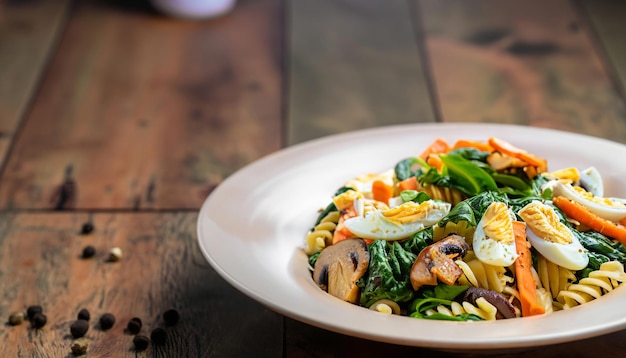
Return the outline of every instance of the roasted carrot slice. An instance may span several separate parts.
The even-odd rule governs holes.
[[[441,138],[438,138],[433,142],[421,153],[419,157],[423,160],[427,160],[428,156],[432,154],[438,154],[445,153],[449,152],[451,148],[447,141]]]
[[[418,186],[417,185],[417,177],[413,176],[398,182],[397,186],[399,191],[401,192],[405,190],[417,190]]]
[[[517,158],[522,160],[530,164],[530,165],[538,167],[541,171],[545,171],[547,168],[547,161],[544,159],[536,156],[522,149],[518,148],[507,142],[501,139],[493,137],[488,139],[488,143],[497,151]]]
[[[514,221],[513,226],[515,240],[518,257],[515,262],[515,275],[517,284],[517,288],[520,295],[520,301],[522,308],[522,317],[544,314],[546,309],[538,303],[536,290],[536,284],[531,270],[532,260],[528,242],[526,238],[526,225],[524,222]]]
[[[569,217],[604,235],[617,240],[626,246],[626,227],[600,217],[590,211],[582,205],[568,199],[562,196],[557,196],[552,199],[553,203]]]
[[[337,225],[333,234],[332,244],[335,244],[340,241],[350,238],[356,237],[344,224],[345,220],[358,215],[355,207],[352,204],[351,206],[341,211],[341,214],[338,221]]]
[[[372,183],[372,196],[374,200],[380,201],[386,204],[389,204],[389,199],[393,197],[394,193],[394,189],[393,186],[387,184],[381,180],[374,180]]]
[[[435,168],[440,172],[441,172],[444,164],[438,154],[431,154],[427,157],[426,161],[428,165]]]
[[[476,141],[464,139],[460,139],[453,145],[452,149],[465,148],[474,148],[481,151],[487,152],[491,152],[495,149],[492,146],[487,143]]]

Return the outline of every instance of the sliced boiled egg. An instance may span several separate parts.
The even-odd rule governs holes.
[[[496,266],[508,266],[512,265],[517,257],[513,229],[514,213],[508,208],[506,204],[499,202],[493,202],[486,210],[476,227],[473,238],[473,248],[475,256],[482,262],[488,264]]]
[[[359,237],[366,239],[379,240],[399,240],[407,238],[419,231],[435,224],[448,214],[451,207],[451,203],[429,200],[419,204],[414,202],[407,202],[387,210],[365,210],[363,214],[346,220],[344,224],[351,232]]]
[[[588,265],[588,256],[584,248],[570,229],[560,221],[558,216],[552,207],[538,201],[533,201],[518,212],[519,216],[523,219],[527,226],[527,237],[531,245],[543,256],[548,260],[562,267],[572,270],[580,270],[584,268]]]
[[[596,215],[607,220],[619,223],[622,219],[626,218],[626,205],[623,200],[615,198],[599,197],[579,186],[568,184],[558,180],[549,182],[549,183],[545,185],[552,189],[552,196],[563,196],[583,206]]]

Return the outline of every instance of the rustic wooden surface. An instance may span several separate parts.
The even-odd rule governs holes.
[[[195,21],[167,18],[153,11],[144,1],[55,0],[47,1],[5,1],[0,14],[0,282],[0,318],[40,303],[48,316],[48,324],[40,331],[26,325],[0,325],[0,357],[72,357],[69,326],[81,308],[88,308],[93,316],[87,336],[90,357],[266,357],[407,356],[438,357],[483,356],[479,353],[456,353],[373,342],[319,329],[276,314],[232,288],[207,263],[198,250],[195,229],[198,207],[215,186],[242,166],[286,146],[324,135],[387,124],[421,122],[503,122],[581,132],[626,143],[625,54],[626,7],[618,1],[493,1],[423,0],[397,1],[240,0],[233,13],[217,19]],[[623,356],[626,331],[585,340],[517,352],[491,352],[497,357]],[[168,329],[168,343],[140,352],[133,351],[132,338],[124,329],[130,317],[139,316],[144,322],[143,334],[163,324],[161,314],[171,307],[181,312],[181,322]],[[104,312],[112,312],[118,320],[112,329],[104,332],[95,321]],[[121,262],[106,262],[107,251],[116,245],[124,251]],[[88,244],[97,249],[96,257],[84,260],[79,253]],[[92,220],[95,232],[80,236],[81,224]]]
[[[237,14],[210,22],[183,22],[140,11],[129,11],[102,1],[80,1],[75,4],[64,34],[38,89],[0,181],[0,207],[11,209],[33,208],[154,209],[198,208],[208,193],[226,176],[245,164],[280,148],[281,102],[281,11],[278,0],[264,0],[242,5]],[[58,189],[69,178],[76,188],[69,198],[59,197]]]

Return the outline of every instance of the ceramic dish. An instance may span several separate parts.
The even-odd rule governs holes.
[[[597,138],[552,130],[508,125],[484,124],[416,124],[375,128],[321,138],[284,149],[248,165],[228,178],[207,198],[200,211],[198,222],[198,239],[203,254],[215,270],[234,287],[273,310],[294,319],[332,331],[367,339],[397,344],[452,350],[510,349],[559,343],[605,334],[626,328],[626,289],[622,288],[582,306],[548,315],[488,322],[456,322],[423,320],[379,313],[341,301],[322,291],[315,285],[307,268],[307,257],[302,250],[305,234],[315,221],[319,209],[328,203],[333,192],[347,180],[366,172],[380,172],[393,167],[397,161],[418,153],[438,136],[452,142],[460,138],[485,140],[490,136],[499,137],[547,159],[550,170],[571,166],[582,168],[594,165],[604,177],[605,192],[611,196],[626,197],[626,167],[620,164],[626,156],[626,146]]]

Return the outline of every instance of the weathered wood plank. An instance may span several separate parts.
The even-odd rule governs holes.
[[[289,2],[289,82],[288,145],[321,136],[374,126],[416,122],[433,122],[435,118],[423,66],[412,26],[408,3],[401,1],[363,0],[334,1],[297,0]]]
[[[16,130],[26,111],[29,102],[34,95],[38,81],[53,48],[62,30],[70,0],[56,0],[54,1],[7,1],[0,3],[0,167],[4,162],[7,152],[14,137]]]
[[[0,215],[0,280],[2,287],[0,298],[0,317],[6,320],[11,312],[24,311],[28,305],[40,304],[48,318],[48,323],[41,329],[32,329],[28,323],[17,326],[0,324],[0,357],[69,357],[72,343],[69,327],[82,308],[89,309],[92,317],[86,339],[89,343],[89,357],[136,357],[132,342],[133,336],[124,330],[132,317],[139,317],[143,322],[142,334],[149,334],[155,327],[165,327],[169,338],[164,346],[154,346],[136,356],[198,357],[255,356],[260,352],[269,357],[279,357],[282,350],[282,317],[241,294],[224,281],[208,264],[200,252],[195,235],[196,214],[161,214],[151,213],[95,214],[91,218],[96,229],[90,235],[78,235],[82,224],[90,219],[86,213]],[[171,308],[178,310],[182,319],[173,327],[163,326],[162,312]],[[104,332],[96,322],[105,311],[114,314],[117,323],[109,330]],[[123,256],[119,262],[106,262],[108,251],[115,246],[122,248]],[[80,258],[85,245],[94,245],[97,254],[89,259]]]
[[[167,18],[150,12],[130,11],[100,1],[81,1],[77,3],[65,34],[47,73],[0,181],[0,207],[9,208],[198,208],[208,193],[225,177],[249,162],[280,148],[281,112],[281,9],[279,0],[241,1],[233,12],[218,19],[196,22]]]
[[[599,41],[598,46],[604,50],[609,58],[607,64],[613,72],[617,83],[624,97],[626,90],[626,46],[624,42],[624,33],[626,33],[626,3],[619,1],[596,0],[592,1],[586,0],[577,1],[591,21],[592,28]]]
[[[590,35],[581,25],[581,20],[569,1],[491,1],[422,0],[416,8],[425,25],[428,50],[442,115],[444,121],[516,123],[580,132],[626,142],[626,113],[624,104],[603,64]]]

